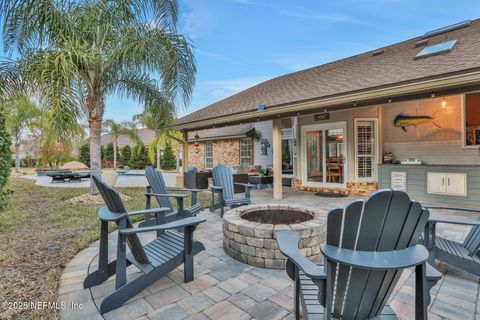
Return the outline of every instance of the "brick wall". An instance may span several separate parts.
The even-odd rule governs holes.
[[[213,141],[213,167],[220,163],[222,163],[229,167],[232,167],[240,163],[240,139],[227,139],[223,140],[219,140]],[[198,151],[195,150],[197,149],[194,145],[194,143],[189,143],[188,150],[188,155],[189,165],[196,167],[199,171],[205,170],[205,142],[199,142]]]

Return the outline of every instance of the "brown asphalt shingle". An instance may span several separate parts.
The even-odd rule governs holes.
[[[430,38],[427,45],[437,44],[452,39],[458,39],[458,43],[451,52],[422,59],[414,60],[414,56],[424,47],[415,48],[415,43],[422,38],[419,37],[386,47],[383,54],[372,56],[372,51],[348,58],[275,78],[259,84],[185,116],[176,121],[178,125],[256,110],[260,104],[265,104],[270,108],[291,103],[325,98],[375,88],[392,86],[404,83],[414,82],[428,78],[436,78],[455,73],[459,73],[474,69],[480,69],[480,20],[474,20],[470,26]]]

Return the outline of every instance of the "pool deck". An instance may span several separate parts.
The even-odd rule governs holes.
[[[81,304],[82,310],[67,309],[59,311],[62,319],[212,319],[294,319],[293,310],[293,286],[285,271],[259,268],[242,263],[225,254],[222,247],[222,220],[218,214],[205,210],[200,214],[208,219],[206,223],[201,224],[195,232],[194,237],[205,245],[206,249],[195,257],[195,281],[183,284],[182,266],[150,286],[119,308],[102,316],[97,309],[103,298],[114,289],[114,276],[101,285],[83,290],[83,281],[87,274],[96,268],[99,241],[95,242],[88,248],[82,251],[70,261],[64,270],[58,292],[60,301]],[[429,307],[429,319],[469,319],[480,320],[479,278],[453,267],[441,263],[436,267],[444,276],[433,289],[432,301]],[[320,198],[306,192],[293,192],[288,189],[284,191],[285,200],[273,201],[271,190],[256,190],[252,192],[253,203],[292,203],[321,208],[328,210],[337,207],[342,207],[351,202],[354,198]],[[408,269],[403,274],[390,300],[390,304],[400,319],[414,319],[415,288],[412,270]],[[439,225],[437,230],[446,237],[456,240],[462,239],[468,231],[468,227]],[[109,234],[109,250],[112,260],[115,256],[117,233]],[[128,278],[135,278],[139,271],[133,265],[127,269]],[[153,239],[154,235],[141,234],[141,242]],[[457,212],[456,215],[472,219],[477,218]]]

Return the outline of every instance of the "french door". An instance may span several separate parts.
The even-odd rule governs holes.
[[[346,122],[335,122],[335,123],[307,125],[302,127],[302,184],[309,186],[322,186],[345,187],[347,162],[346,151]]]

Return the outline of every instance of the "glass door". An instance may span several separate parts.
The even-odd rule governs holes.
[[[302,127],[303,149],[302,174],[302,179],[305,185],[320,185],[337,186],[341,187],[345,186],[346,162],[346,125],[343,121],[339,123],[334,123],[318,125],[311,125]]]

